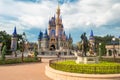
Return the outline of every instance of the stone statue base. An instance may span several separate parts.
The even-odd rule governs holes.
[[[90,64],[99,63],[99,61],[98,57],[94,56],[90,57],[89,56],[85,57],[77,56],[76,64],[77,63],[78,64],[79,63]]]

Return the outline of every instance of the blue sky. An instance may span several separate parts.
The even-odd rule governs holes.
[[[63,17],[63,22],[66,33],[67,34],[71,33],[74,43],[80,41],[80,35],[84,32],[86,32],[88,37],[89,37],[90,31],[92,29],[94,33],[94,35],[99,36],[104,36],[108,34],[113,35],[117,37],[120,35],[120,0],[77,0],[59,0],[61,11],[62,19]],[[56,15],[57,1],[58,0],[0,0],[0,31],[2,30],[6,30],[7,33],[12,34],[15,25],[17,28],[17,33],[22,34],[20,33],[25,32],[29,41],[37,42],[38,35],[40,30],[44,31],[48,26],[48,22],[50,17],[54,16],[55,13]]]

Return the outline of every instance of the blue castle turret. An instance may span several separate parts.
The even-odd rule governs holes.
[[[95,40],[93,32],[93,30],[91,30],[89,38],[89,48],[90,46],[89,51],[91,55],[95,55],[97,54],[94,54],[95,50]]]
[[[66,34],[64,30],[63,34],[65,37]]]
[[[72,39],[70,32],[69,34],[68,40],[69,38],[69,40]]]
[[[68,43],[68,47],[71,48],[72,48],[72,43],[73,41],[70,33],[69,32]]]
[[[41,31],[41,29],[38,37],[38,40],[42,40],[43,36],[43,33]]]
[[[43,34],[43,38],[41,44],[43,48],[43,50],[46,50],[48,47],[48,43],[49,37],[47,31],[47,29],[45,29],[45,33]]]
[[[93,30],[91,30],[89,40],[94,40],[94,37]]]
[[[14,30],[12,36],[15,37],[17,37],[17,34],[16,27],[15,25]]]
[[[40,51],[41,47],[41,42],[43,38],[43,32],[41,32],[41,29],[38,36],[38,50],[40,53],[41,49]]]
[[[45,33],[43,35],[44,40],[45,39],[49,39],[47,31],[47,29],[45,29]]]
[[[14,30],[12,34],[11,41],[11,49],[12,51],[16,51],[17,47],[17,31],[15,26],[14,29]]]

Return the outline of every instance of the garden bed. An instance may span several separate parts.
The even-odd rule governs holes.
[[[22,59],[20,58],[7,59],[5,61],[1,60],[0,61],[0,65],[9,64],[15,64],[20,63],[24,63],[35,62],[41,62],[41,59],[37,58],[39,59],[37,59],[30,57],[31,58],[27,57],[23,59],[23,62],[22,61]]]
[[[55,69],[58,70],[65,71],[66,72],[77,73],[92,74],[115,74],[120,73],[120,64],[118,63],[103,61],[99,62],[101,63],[95,64],[76,64],[74,60],[68,60],[64,61],[61,61],[50,63],[50,66]]]

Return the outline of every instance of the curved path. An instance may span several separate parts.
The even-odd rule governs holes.
[[[50,59],[42,59],[42,63],[28,63],[18,64],[14,65],[16,64],[8,65],[4,65],[0,66],[0,80],[52,80],[48,78],[45,74],[45,65],[47,65],[49,60]]]

